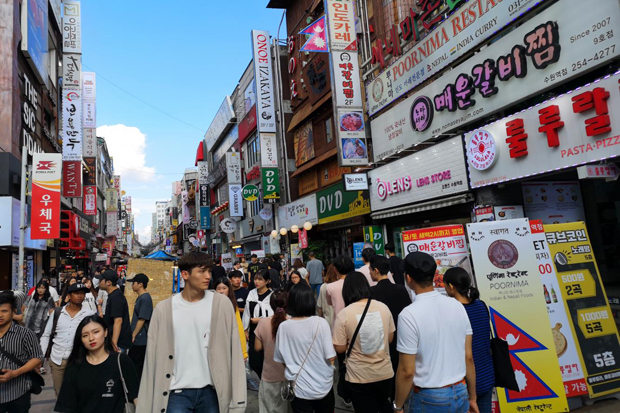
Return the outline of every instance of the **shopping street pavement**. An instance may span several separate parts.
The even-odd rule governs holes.
[[[32,402],[31,413],[52,413],[55,402],[55,396],[53,388],[51,375],[48,368],[48,373],[43,376],[45,379],[45,386],[41,394],[33,396]],[[604,400],[597,402],[591,406],[586,406],[574,411],[580,413],[620,413],[620,400]],[[248,390],[248,406],[247,413],[258,413],[258,392],[254,391]],[[353,408],[347,408],[339,397],[336,397],[336,406],[335,413],[348,412],[353,412]]]

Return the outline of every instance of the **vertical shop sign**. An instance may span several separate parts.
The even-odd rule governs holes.
[[[96,74],[93,72],[84,72],[82,75],[82,89],[83,99],[89,101],[96,101]]]
[[[62,67],[63,85],[63,89],[80,89],[81,85],[81,81],[82,57],[80,54],[71,53],[63,54],[62,61],[63,69]]]
[[[62,196],[69,198],[77,198],[82,197],[82,166],[80,161],[62,161]]]
[[[385,255],[385,242],[384,237],[383,226],[365,226],[363,229],[364,238],[364,242],[372,244],[375,251],[378,255]]]
[[[267,132],[276,133],[276,125],[272,73],[271,48],[269,40],[270,38],[268,31],[256,30],[252,30],[252,34],[254,65],[254,76],[256,81],[257,95],[257,101],[256,106],[258,131],[261,133]]]
[[[449,225],[406,231],[402,233],[403,244],[406,254],[419,251],[431,255],[435,260],[437,264],[436,273],[433,282],[435,289],[443,293],[445,292],[445,288],[443,277],[446,271],[450,268],[459,267],[464,268],[470,275],[472,272],[463,225]]]
[[[199,207],[211,206],[210,205],[210,197],[209,192],[210,194],[209,186],[206,184],[200,184],[199,187]]]
[[[63,94],[62,105],[63,141],[63,161],[82,161],[82,103],[80,90],[65,90]]]
[[[60,196],[62,156],[60,154],[34,153],[33,158],[32,189],[31,220],[31,239],[55,239],[60,237]]]
[[[84,128],[96,128],[96,102],[92,101],[88,101],[84,100],[83,103],[83,120],[82,124]]]
[[[301,228],[298,232],[299,240],[299,244],[302,249],[308,248],[308,238],[307,231],[305,228]]]
[[[86,215],[97,216],[97,158],[93,157],[87,157],[83,159],[88,169],[88,173],[84,174],[84,180],[83,211]]]
[[[210,222],[211,224],[211,216],[210,207],[208,206],[201,206],[199,212],[200,210],[200,228],[204,230],[209,230],[211,227]]]
[[[119,211],[118,204],[119,199],[117,190],[114,188],[107,188],[106,191],[106,211],[116,213]],[[118,218],[118,213],[117,215],[117,220]]]
[[[567,397],[573,397],[588,394],[587,387],[584,379],[583,370],[564,305],[565,301],[564,294],[560,287],[553,265],[552,258],[546,239],[542,220],[529,220],[531,233],[540,275],[543,286],[543,291],[553,335],[556,353],[560,364],[560,369],[564,383],[564,390]]]
[[[261,133],[259,138],[260,142],[261,150],[261,167],[278,167],[278,155],[276,139],[276,133]]]
[[[113,185],[115,189],[116,189],[120,197],[121,180],[121,176],[119,175],[114,175],[113,178]]]
[[[82,145],[83,153],[83,157],[92,157],[97,156],[97,145],[96,128],[84,128],[83,131],[83,141]]]
[[[584,221],[571,223],[543,225],[557,276],[557,282],[564,298],[564,303],[577,348],[577,352],[581,358],[589,394],[592,398],[616,392],[620,389],[620,340],[612,312],[603,285]]]
[[[536,411],[567,412],[568,407],[547,311],[530,225],[528,219],[513,219],[513,220],[468,224],[467,229],[476,276],[477,285],[489,308],[495,335],[508,343],[511,361],[520,392],[503,389],[498,389],[498,396],[501,410],[513,412],[522,411]]]
[[[198,170],[198,178],[199,184],[204,185],[202,184],[207,185],[209,175],[208,170],[208,162],[206,161],[199,161],[197,162]]]
[[[241,184],[229,184],[229,192],[230,212],[230,216],[239,217],[243,217],[243,207],[242,188]]]
[[[241,183],[242,178],[241,173],[241,169],[240,154],[236,152],[226,152],[226,161],[227,177],[228,183]]]
[[[277,202],[280,198],[280,192],[279,173],[278,168],[261,168],[262,181],[262,185],[263,197],[264,202],[269,203],[273,203]]]
[[[112,211],[114,212],[106,212],[106,236],[117,236],[117,224],[118,224],[116,211]]]
[[[368,148],[363,113],[359,63],[356,43],[354,13],[354,4],[352,0],[325,0],[325,8],[327,12],[328,28],[328,34],[331,47],[330,54],[330,77],[334,94],[333,116],[337,123],[336,132],[338,147],[338,161],[341,166],[364,165],[368,163]]]
[[[63,0],[63,7],[62,29],[63,53],[76,53],[81,54],[81,3],[78,1]]]

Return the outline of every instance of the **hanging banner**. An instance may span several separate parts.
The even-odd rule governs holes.
[[[208,206],[201,206],[199,212],[200,210],[200,228],[204,230],[212,229],[211,228],[211,214],[210,207]]]
[[[243,207],[242,188],[241,184],[229,184],[229,198],[230,216],[239,217],[243,217]]]
[[[227,177],[228,183],[241,183],[242,179],[241,171],[241,167],[240,154],[236,152],[226,152],[226,159]]]
[[[96,101],[96,74],[93,72],[82,72],[82,96],[84,100],[89,101]]]
[[[330,45],[332,50],[342,50],[357,51],[357,37],[355,19],[355,6],[353,0],[326,0],[329,17],[329,25]]]
[[[298,232],[299,240],[299,244],[302,249],[308,248],[308,238],[307,231],[303,228],[301,228]]]
[[[84,186],[83,203],[83,211],[86,215],[93,216],[97,216],[97,193],[96,195],[97,190],[96,186]]]
[[[31,206],[31,239],[56,239],[60,237],[60,218],[61,174],[62,154],[34,153],[33,160]]]
[[[119,200],[118,195],[118,191],[114,188],[107,188],[106,191],[106,211],[116,213],[118,210],[118,202]]]
[[[117,226],[118,222],[117,217],[117,213],[118,212],[115,211],[111,212],[106,212],[106,236],[117,236],[118,234]]]
[[[588,390],[585,381],[581,362],[573,336],[570,323],[566,312],[564,295],[558,283],[558,279],[553,266],[552,257],[546,239],[542,220],[529,220],[536,257],[543,287],[545,301],[554,339],[556,354],[559,360],[564,386],[564,390],[567,397],[573,397],[588,394]]]
[[[259,133],[268,132],[276,133],[276,123],[272,74],[271,47],[269,40],[269,31],[253,30],[251,31],[253,46],[254,78],[256,79],[257,99],[256,108],[258,120],[258,129]]]
[[[96,128],[84,128],[83,131],[83,141],[82,143],[83,157],[93,157],[97,156],[97,145]]]
[[[261,171],[262,179],[262,183],[263,199],[265,203],[273,203],[277,202],[280,198],[280,194],[279,173],[278,168],[262,168]]]
[[[261,167],[278,167],[278,155],[276,137],[276,133],[261,133],[259,139],[260,141],[261,151],[260,155],[261,159]]]
[[[63,94],[62,105],[63,141],[63,161],[81,161],[82,157],[82,103],[80,90],[65,90]]]
[[[69,198],[77,198],[82,197],[82,166],[81,161],[62,161],[62,196]]]
[[[81,80],[82,56],[79,54],[67,53],[63,54],[62,61],[62,65],[63,89],[81,89]]]
[[[589,238],[585,223],[581,222],[543,225],[557,276],[557,283],[564,299],[564,306],[569,317],[570,325],[584,371],[588,392],[591,398],[618,392],[620,388],[620,340],[614,318],[605,292]]]
[[[365,226],[363,229],[364,238],[364,242],[372,244],[376,254],[381,255],[385,255],[385,243],[383,230],[383,226]]]
[[[568,407],[558,360],[555,350],[554,338],[547,314],[547,310],[530,225],[528,219],[515,219],[511,220],[468,224],[467,231],[478,288],[490,311],[492,323],[496,336],[507,342],[509,346],[510,356],[520,392],[498,389],[498,396],[502,412],[538,411],[567,412]]]
[[[462,267],[470,274],[472,274],[472,270],[468,252],[464,229],[462,225],[448,225],[414,230],[404,231],[402,234],[404,248],[407,254],[413,252],[424,252],[432,256],[438,264],[433,282],[435,289],[445,294],[445,287],[443,279],[444,274],[449,268],[458,267]]]
[[[62,49],[63,53],[76,53],[81,54],[81,5],[79,1],[64,0],[62,4],[63,6],[62,31]]]

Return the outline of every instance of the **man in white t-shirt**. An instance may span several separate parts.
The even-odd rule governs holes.
[[[415,252],[407,255],[404,261],[405,281],[416,294],[415,301],[399,314],[397,349],[399,353],[399,365],[396,377],[396,395],[393,407],[395,412],[401,412],[411,391],[410,411],[422,411],[422,406],[428,403],[436,404],[434,412],[478,413],[475,383],[475,371],[472,350],[472,328],[465,309],[458,301],[442,295],[433,289],[433,280],[436,269],[436,262],[430,255],[420,252]],[[445,400],[443,404],[437,400]]]

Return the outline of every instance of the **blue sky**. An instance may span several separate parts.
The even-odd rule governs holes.
[[[170,199],[172,181],[180,179],[185,168],[194,166],[196,149],[225,95],[231,94],[252,56],[250,30],[255,29],[268,30],[275,37],[283,10],[266,9],[267,0],[205,1],[178,0],[174,1],[94,1],[82,0],[82,46],[84,71],[97,72],[97,110],[98,136],[105,136],[118,173],[122,175],[122,187],[132,199],[137,231],[142,235],[150,224],[155,201]],[[120,90],[110,82],[118,86],[163,111],[195,127],[189,126],[161,113]],[[280,31],[280,38],[286,38],[286,21]]]

